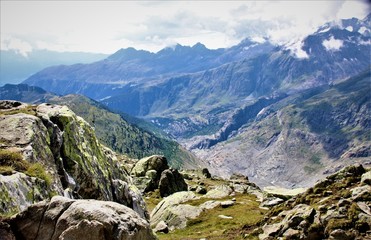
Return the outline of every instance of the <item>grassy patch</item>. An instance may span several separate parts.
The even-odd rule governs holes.
[[[7,175],[12,174],[12,171],[16,171],[24,173],[30,176],[39,178],[45,181],[48,187],[50,185],[52,181],[52,177],[45,170],[43,166],[39,163],[30,163],[24,160],[21,154],[17,152],[13,152],[8,150],[2,149],[0,149],[0,174]]]
[[[0,149],[0,166],[4,168],[2,169],[6,169],[10,167],[13,169],[17,171],[22,172],[26,171],[29,166],[29,164],[28,162],[23,160],[23,158],[21,154],[17,152],[13,152],[8,150]]]
[[[196,239],[205,238],[209,240],[212,239],[243,239],[241,232],[241,228],[248,226],[254,226],[263,218],[264,210],[259,209],[259,203],[255,201],[255,197],[250,195],[236,195],[236,204],[227,208],[218,207],[210,210],[205,211],[196,219],[188,221],[186,229],[179,229],[167,234],[158,234],[159,239]],[[223,215],[234,217],[231,219],[223,219],[218,216]],[[212,199],[203,199],[205,201]]]
[[[52,182],[52,178],[45,170],[43,166],[39,163],[34,163],[33,165],[32,163],[25,173],[30,176],[39,178],[45,181],[48,187]]]
[[[21,113],[27,114],[31,115],[36,116],[36,106],[27,106],[24,108],[17,109],[6,111],[0,111],[0,115],[11,115]]]
[[[147,206],[147,209],[150,213],[162,199],[160,195],[159,189],[157,189],[153,192],[150,192],[145,194],[144,198]]]
[[[12,174],[14,170],[12,166],[0,166],[0,174],[3,175],[10,175]]]

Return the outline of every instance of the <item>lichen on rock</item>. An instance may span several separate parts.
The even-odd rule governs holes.
[[[65,106],[42,104],[32,107],[32,114],[24,113],[18,109],[27,109],[29,105],[13,101],[7,101],[6,105],[6,109],[0,110],[0,129],[2,133],[0,137],[0,148],[21,153],[25,161],[32,163],[39,163],[51,177],[51,186],[39,186],[40,192],[48,194],[39,194],[37,199],[33,197],[33,201],[25,201],[26,197],[16,198],[10,194],[11,200],[15,200],[14,206],[18,205],[24,208],[35,202],[47,199],[52,195],[63,195],[75,198],[84,198],[113,201],[123,204],[135,210],[144,218],[149,217],[145,204],[139,191],[133,184],[130,176],[120,165],[114,152],[101,144],[96,138],[94,130],[85,120],[78,116]],[[30,191],[35,192],[30,184],[22,183],[25,187],[20,195],[25,196],[31,196]],[[4,189],[4,181],[0,180],[2,191],[9,191],[9,183]],[[9,210],[2,209],[3,213],[16,210],[8,206]],[[31,181],[27,178],[23,177],[24,181]]]

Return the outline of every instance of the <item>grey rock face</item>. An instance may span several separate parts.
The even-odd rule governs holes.
[[[188,192],[184,191],[182,192],[178,192],[171,195],[165,198],[155,207],[151,213],[151,217],[150,219],[152,227],[156,227],[159,222],[164,221],[168,226],[170,230],[177,228],[182,228],[186,227],[187,220],[189,219],[196,218],[202,211],[200,208],[186,204],[181,204],[190,200],[197,199],[197,196],[192,192]]]
[[[370,171],[365,173],[361,176],[361,182],[363,183],[367,183],[365,184],[371,185],[371,173]]]
[[[145,193],[146,192],[152,191],[158,188],[160,178],[163,171],[169,168],[167,160],[164,156],[155,155],[141,159],[137,162],[135,164],[131,171],[131,175],[133,176],[134,180],[134,184],[139,188],[141,192]]]
[[[163,198],[170,195],[176,192],[185,191],[187,191],[188,187],[183,178],[181,174],[175,169],[167,169],[161,173],[161,177],[159,182],[159,186],[160,194]]]
[[[224,185],[218,185],[213,189],[208,191],[206,195],[204,196],[207,198],[223,198],[229,196],[232,192],[233,191],[230,186]]]
[[[7,176],[0,175],[0,191],[1,199],[0,212],[7,213],[17,212],[23,210],[30,205],[36,202],[44,200],[49,198],[49,193],[47,189],[46,183],[42,180],[38,178],[28,176],[23,173],[15,172],[17,173]]]
[[[371,228],[371,218],[369,204],[371,200],[370,190],[370,186],[360,180],[367,170],[360,165],[345,168],[339,172],[328,177],[303,193],[275,207],[268,213],[268,217],[265,224],[262,228],[263,233],[259,234],[259,239],[331,239],[335,240],[360,239],[369,239],[369,231]],[[331,191],[331,195],[327,194]]]
[[[148,222],[130,208],[114,202],[90,200],[73,200],[62,197],[55,197],[49,202],[41,202],[35,205],[30,206],[29,208],[7,221],[12,228],[14,234],[20,238],[27,240],[31,239],[35,240],[80,239],[91,239],[96,240],[115,239],[119,240],[123,239],[138,240],[146,239],[151,240],[156,238],[153,234]]]
[[[156,226],[154,229],[154,232],[159,232],[168,233],[169,231],[169,229],[167,225],[164,221],[160,221]]]
[[[109,149],[101,145],[97,139],[93,128],[84,120],[78,116],[65,106],[45,104],[33,106],[14,101],[0,101],[0,112],[13,111],[13,114],[0,114],[0,148],[8,151],[20,153],[25,161],[32,163],[40,163],[51,177],[50,187],[43,185],[41,179],[24,176],[14,172],[13,176],[0,177],[0,189],[2,200],[6,199],[2,196],[9,196],[6,200],[7,209],[1,209],[4,213],[16,210],[14,206],[26,207],[35,202],[48,199],[50,195],[64,195],[74,198],[87,198],[118,202],[136,210],[144,218],[148,218],[148,213],[144,202],[138,190],[132,183],[132,179],[121,167],[114,153]],[[16,183],[20,184],[19,190],[13,190]]]

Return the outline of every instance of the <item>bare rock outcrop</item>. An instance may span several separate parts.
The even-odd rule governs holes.
[[[148,218],[148,213],[140,192],[132,182],[132,178],[121,166],[114,152],[100,143],[96,138],[94,129],[84,120],[65,106],[45,104],[35,105],[30,105],[14,101],[0,101],[0,150],[4,152],[0,160],[1,173],[0,184],[0,200],[6,204],[7,208],[0,208],[0,212],[6,214],[17,212],[32,204],[49,198],[54,195],[61,195],[77,199],[94,199],[117,202],[135,210],[144,218]],[[37,168],[33,170],[34,178],[30,178],[30,172],[25,166],[22,170],[13,168],[15,160],[22,165],[32,166],[37,163]],[[20,183],[17,192],[13,191],[14,180]],[[40,175],[40,171],[44,176],[44,182]],[[24,172],[27,176],[19,175]]]
[[[6,225],[10,226],[12,233],[17,239],[34,240],[65,240],[80,239],[103,240],[119,240],[123,239],[138,240],[146,239],[151,240],[157,239],[154,235],[147,221],[142,218],[138,213],[127,207],[117,203],[108,201],[86,200],[74,200],[58,196],[52,198],[50,202],[43,201],[31,206],[24,211],[5,221],[4,228],[6,230]]]
[[[165,197],[170,195],[176,192],[185,191],[187,191],[188,187],[188,186],[185,182],[181,174],[175,169],[167,169],[161,173],[161,177],[159,183],[159,189],[161,197]]]
[[[367,177],[369,173],[362,165],[346,167],[339,172],[328,177],[303,193],[292,199],[272,208],[268,213],[261,229],[261,233],[258,238],[262,240],[269,239],[277,239],[281,238],[290,239],[369,239],[371,232],[371,214],[370,210],[371,196],[371,186],[366,182],[361,180]]]

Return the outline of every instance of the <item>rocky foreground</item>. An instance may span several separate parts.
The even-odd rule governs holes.
[[[0,101],[0,197],[1,201],[0,210],[1,216],[5,219],[2,223],[2,238],[11,239],[83,239],[76,237],[94,235],[96,239],[155,239],[148,222],[149,216],[145,203],[140,192],[114,152],[101,144],[97,139],[93,128],[83,119],[64,106],[44,104],[35,106],[13,101]]]
[[[290,191],[276,190],[269,193],[262,190],[243,175],[233,174],[230,179],[222,179],[211,175],[207,169],[180,171],[170,168],[165,157],[156,155],[137,160],[116,154],[98,142],[92,127],[65,106],[43,104],[34,106],[12,101],[0,101],[0,200],[0,240],[29,239],[149,239],[309,239],[371,239],[371,171],[361,165],[348,167],[332,175],[300,194]]]
[[[371,239],[371,171],[367,171],[362,165],[348,167],[318,183],[313,187],[308,189],[306,192],[279,205],[270,210],[262,221],[262,227],[255,230],[255,234],[259,233],[259,239],[276,239],[280,238],[287,239],[335,239],[339,240],[354,239]]]

